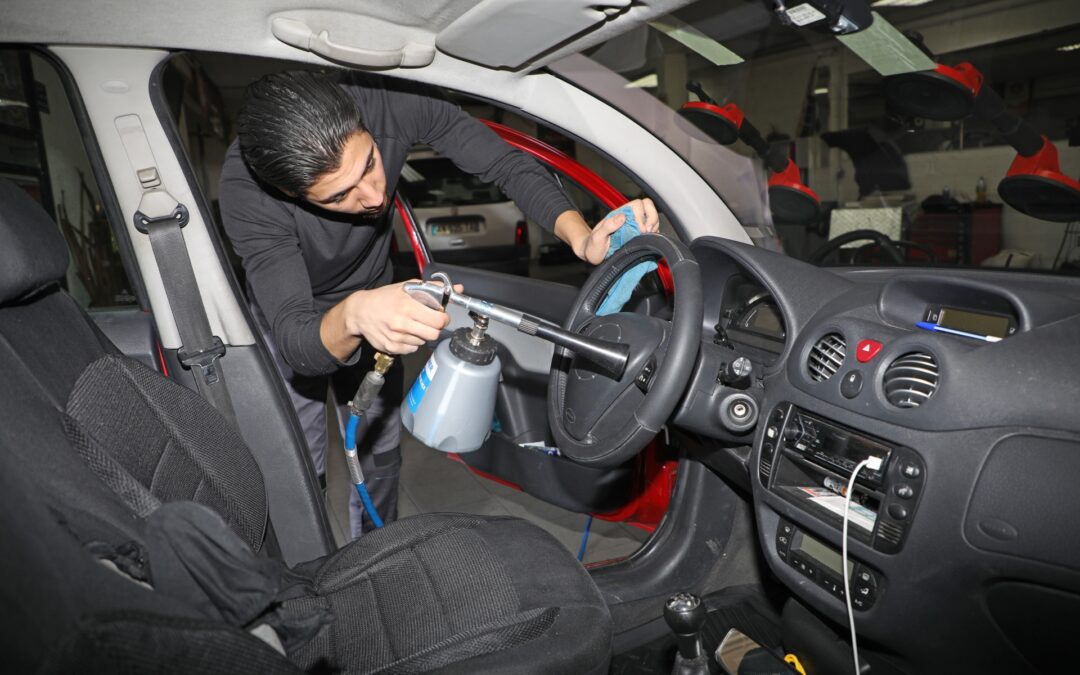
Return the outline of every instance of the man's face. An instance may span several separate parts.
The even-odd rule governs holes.
[[[366,132],[357,132],[352,135],[344,145],[341,162],[338,168],[320,176],[303,197],[310,203],[326,210],[340,213],[355,214],[373,218],[380,216],[387,211],[389,204],[383,163],[377,147],[371,135]]]

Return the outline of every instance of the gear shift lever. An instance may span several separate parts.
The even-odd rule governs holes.
[[[669,598],[665,605],[664,614],[665,621],[677,639],[678,651],[672,673],[676,675],[705,675],[709,673],[707,656],[703,652],[700,639],[700,631],[706,619],[706,612],[699,597],[690,592],[680,592]]]

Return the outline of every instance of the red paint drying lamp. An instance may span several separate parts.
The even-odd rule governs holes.
[[[963,62],[951,67],[940,63],[933,71],[918,71],[890,76],[883,79],[884,94],[891,108],[920,118],[938,121],[956,121],[970,116],[974,110],[976,100],[982,90],[983,76],[971,63]]]
[[[977,97],[974,110],[976,116],[991,123],[999,133],[1018,153],[1006,175],[998,184],[998,193],[1002,200],[1013,208],[1027,215],[1043,220],[1055,222],[1068,222],[1080,220],[1080,183],[1061,172],[1057,148],[1044,136],[1037,133],[1018,116],[1008,111],[999,95],[990,87],[984,87]]]
[[[787,158],[785,168],[781,171],[774,171],[768,181],[768,191],[770,206],[774,219],[781,224],[810,225],[817,223],[822,215],[821,201],[818,195],[806,185],[802,183],[799,169],[792,160]]]
[[[740,138],[739,131],[745,119],[743,111],[734,104],[729,104],[722,106],[702,100],[688,102],[681,107],[678,112],[714,140],[722,145],[732,145]]]
[[[952,67],[941,64],[933,71],[922,71],[886,77],[883,81],[885,95],[892,109],[927,119],[946,121],[956,121],[973,115],[990,123],[1018,153],[1005,177],[999,182],[998,193],[1002,200],[1016,210],[1039,219],[1057,222],[1070,222],[1080,219],[1080,183],[1061,173],[1057,149],[1047,138],[1038,134],[1018,116],[1008,111],[999,95],[990,86],[984,86],[984,75],[971,64],[964,62]]]
[[[1043,135],[1040,149],[1029,157],[1020,152],[1014,160],[1006,176],[998,184],[998,193],[1002,200],[1017,210],[1030,216],[1043,220],[1057,222],[1070,222],[1080,220],[1080,183],[1061,173],[1057,148]]]
[[[783,151],[771,147],[736,104],[718,105],[707,95],[698,83],[692,81],[687,84],[687,88],[702,100],[685,103],[678,112],[721,145],[731,145],[737,140],[741,140],[754,149],[757,155],[763,159],[770,172],[768,187],[770,209],[776,222],[787,224],[808,225],[816,223],[821,217],[821,200],[809,187],[802,183],[799,170]]]

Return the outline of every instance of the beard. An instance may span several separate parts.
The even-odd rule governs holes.
[[[389,194],[384,191],[384,197],[382,203],[379,207],[366,209],[361,211],[357,214],[362,220],[377,220],[382,218],[388,211],[391,204],[391,200]]]

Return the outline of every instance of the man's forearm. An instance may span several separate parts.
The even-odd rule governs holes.
[[[341,362],[347,361],[350,357],[362,343],[362,338],[356,334],[355,329],[347,325],[347,318],[351,315],[347,304],[355,300],[355,294],[351,294],[334,306],[323,315],[320,326],[320,337],[328,352]]]

